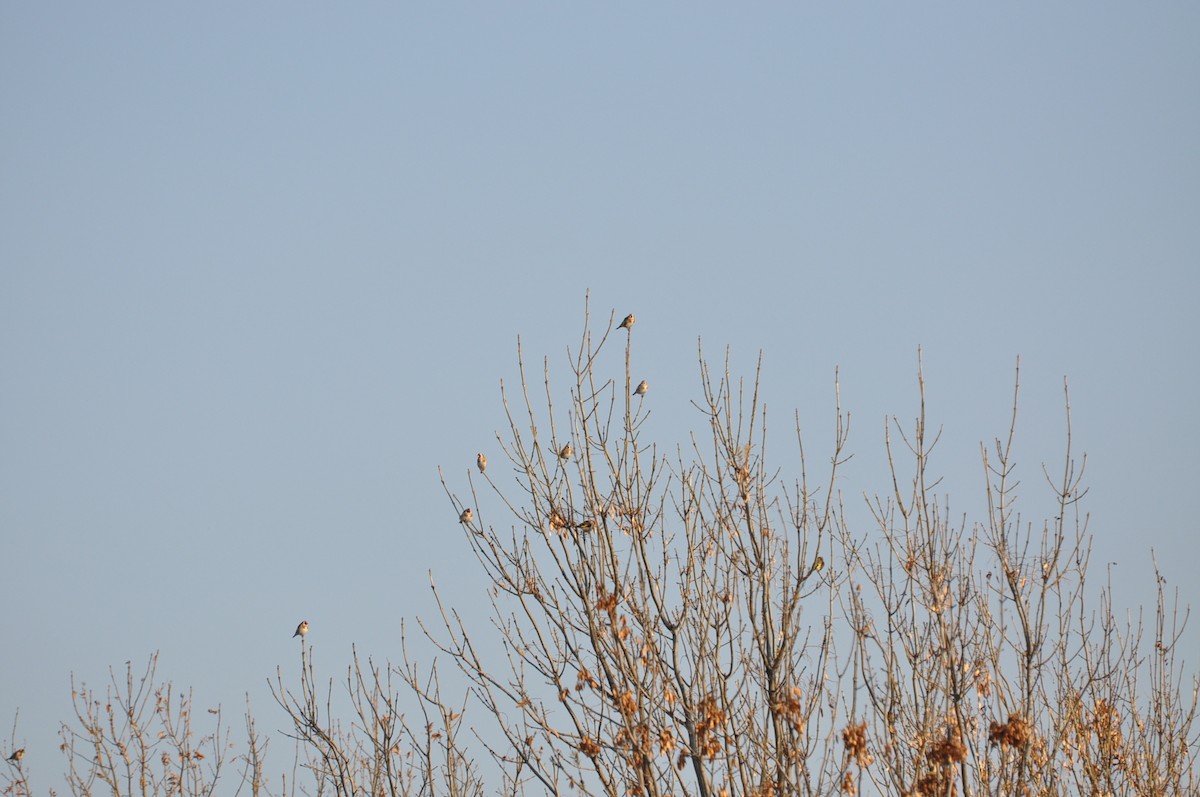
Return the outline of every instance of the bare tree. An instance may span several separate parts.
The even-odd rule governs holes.
[[[234,795],[248,787],[252,797],[262,794],[262,758],[267,744],[258,738],[248,711],[247,716],[249,747],[243,755],[234,757],[220,707],[206,709],[213,722],[211,729],[198,735],[193,697],[156,678],[157,657],[155,653],[139,676],[128,662],[122,679],[113,670],[103,695],[72,678],[72,698],[75,711],[75,721],[61,725],[61,749],[68,761],[67,786],[76,797],[95,795],[178,795],[204,797],[215,794],[229,763],[241,763]],[[31,794],[27,784],[17,794]]]
[[[1081,509],[1083,466],[1072,454],[1069,403],[1062,475],[1046,479],[1058,509],[1039,529],[1019,514],[1015,477],[1016,392],[1008,436],[981,451],[988,515],[975,523],[955,522],[929,461],[938,436],[927,431],[923,373],[917,383],[922,408],[911,430],[890,420],[884,440],[893,478],[884,492],[867,497],[874,531],[857,530],[840,489],[839,470],[848,457],[849,417],[837,403],[834,440],[821,481],[810,480],[799,423],[800,474],[785,484],[767,461],[767,418],[756,379],[747,386],[700,360],[704,433],[671,455],[643,436],[650,402],[634,385],[634,329],[614,329],[615,314],[597,340],[586,322],[565,393],[555,389],[548,360],[535,382],[521,365],[518,389],[501,388],[510,429],[497,440],[517,479],[513,487],[494,468],[468,477],[472,514],[462,527],[489,580],[502,662],[447,604],[433,637],[471,682],[473,695],[494,719],[505,741],[491,752],[511,794],[534,782],[543,790],[618,795],[777,795],[854,794],[867,783],[877,793],[905,795],[1194,794],[1196,679],[1184,682],[1172,655],[1186,618],[1159,593],[1152,649],[1142,646],[1143,627],[1118,629],[1106,590],[1089,604],[1087,518]],[[613,345],[624,349],[623,370],[609,353]],[[467,502],[446,486],[457,513]]]
[[[349,722],[335,717],[333,680],[320,689],[308,645],[302,642],[300,691],[289,689],[278,672],[271,692],[291,721],[289,736],[299,742],[303,769],[308,775],[315,794],[356,795],[399,797],[445,794],[449,797],[475,797],[484,791],[471,761],[466,758],[458,739],[463,713],[443,700],[436,667],[424,676],[416,663],[406,660],[402,666],[363,664],[355,650],[341,691],[349,698]],[[422,720],[414,725],[401,710],[414,704]]]
[[[797,419],[798,473],[786,480],[779,473],[758,373],[747,383],[700,358],[699,432],[671,449],[651,439],[649,381],[633,367],[639,329],[630,313],[619,326],[614,313],[596,334],[588,317],[562,387],[549,360],[532,375],[518,343],[519,382],[500,391],[508,423],[495,451],[472,460],[461,495],[442,479],[459,527],[487,582],[492,630],[475,629],[435,587],[439,614],[420,623],[434,656],[413,655],[405,638],[401,663],[379,663],[353,652],[343,681],[321,680],[303,637],[297,685],[277,673],[270,684],[298,753],[277,794],[416,797],[579,793],[609,797],[764,797],[870,793],[900,797],[1047,795],[1198,795],[1195,721],[1200,683],[1175,657],[1188,615],[1159,577],[1153,618],[1119,622],[1107,586],[1090,584],[1084,459],[1074,455],[1068,391],[1062,466],[1041,471],[1054,514],[1043,519],[1023,515],[1015,447],[1019,363],[1007,433],[981,448],[979,476],[984,508],[974,521],[952,509],[931,459],[941,435],[925,416],[925,375],[918,370],[919,411],[911,425],[888,418],[882,441],[891,473],[881,490],[853,499],[841,489],[852,427],[835,378],[832,446],[812,469]],[[62,731],[74,795],[213,795],[228,763],[241,763],[237,791],[268,795],[264,741],[247,711],[247,750],[234,758],[217,708],[214,730],[194,738],[192,698],[156,681],[154,658],[142,677],[112,678],[104,698],[73,685],[77,719]],[[20,756],[6,765],[5,794],[31,794]]]

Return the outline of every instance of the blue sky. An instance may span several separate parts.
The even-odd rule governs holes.
[[[749,376],[762,350],[766,401],[782,434],[797,408],[817,453],[831,432],[834,368],[854,424],[847,494],[880,491],[883,418],[914,416],[917,346],[923,347],[931,417],[947,429],[935,458],[955,506],[979,518],[979,444],[1006,432],[1016,356],[1023,361],[1019,461],[1032,516],[1042,509],[1040,462],[1057,469],[1063,440],[1062,378],[1070,379],[1076,451],[1086,451],[1097,574],[1111,560],[1119,603],[1153,601],[1152,546],[1171,590],[1196,603],[1197,364],[1200,239],[1200,8],[1192,4],[812,5],[459,4],[8,4],[0,8],[0,592],[3,608],[0,722],[16,712],[43,779],[63,770],[52,735],[69,713],[69,674],[100,684],[108,668],[161,651],[160,674],[236,711],[248,691],[267,725],[281,724],[264,688],[277,665],[294,666],[293,627],[307,617],[327,673],[342,671],[352,643],[379,659],[399,657],[399,622],[429,611],[428,571],[470,603],[483,597],[436,469],[461,488],[477,450],[493,451],[504,422],[497,385],[516,378],[516,335],[535,364],[577,342],[586,291],[595,317],[637,312],[637,364],[652,382],[656,429],[671,446],[699,424],[696,340]],[[1187,637],[1192,671],[1200,651],[1194,628]]]

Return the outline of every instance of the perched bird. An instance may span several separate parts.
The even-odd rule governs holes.
[[[558,456],[562,459],[567,459],[571,457],[573,452],[572,446],[569,442],[559,451]]]
[[[618,329],[624,328],[630,331],[636,320],[634,314],[631,313],[626,316],[618,327]]]
[[[476,461],[478,469],[482,473],[486,470],[487,464],[487,460],[486,456],[482,453],[478,453]]]
[[[816,559],[813,564],[813,571],[818,572],[822,570],[825,564],[825,562],[822,556],[818,555]]]
[[[14,763],[19,763],[24,756],[25,752],[25,748],[21,748],[15,750],[8,758],[7,760]]]
[[[297,627],[293,637],[300,636],[302,639],[308,632],[309,628],[309,624],[307,620],[303,620]]]
[[[591,519],[587,519],[575,525],[577,530],[583,533],[588,533],[592,531],[594,527],[594,523]]]
[[[648,389],[648,380],[642,380],[638,385],[634,392],[637,396],[643,396],[647,393]]]
[[[468,507],[460,514],[460,523],[467,524],[471,523],[473,519],[473,513],[472,509]]]

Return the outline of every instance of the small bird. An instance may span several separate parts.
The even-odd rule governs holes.
[[[573,450],[572,446],[570,442],[569,442],[559,451],[558,456],[562,459],[568,459],[572,456]]]
[[[25,748],[21,748],[15,750],[8,758],[7,760],[14,763],[19,763],[25,755]]]
[[[471,523],[473,519],[473,513],[472,509],[468,507],[460,514],[460,523],[467,524]]]
[[[478,453],[477,456],[476,463],[479,470],[482,474],[486,470],[487,464],[487,457],[482,453]]]
[[[636,320],[634,314],[631,313],[626,316],[618,327],[618,329],[625,328],[623,329],[631,330],[632,326],[634,325]]]
[[[586,519],[576,525],[576,529],[580,532],[584,533],[588,533],[592,531],[594,527],[594,522],[590,519]]]
[[[819,572],[824,568],[825,562],[822,556],[818,555],[815,560],[813,564],[813,572]]]
[[[638,385],[634,392],[637,396],[643,396],[647,393],[648,389],[648,380],[642,380]]]
[[[309,628],[309,624],[307,620],[303,620],[297,627],[293,637],[300,636],[303,640],[303,638],[308,632]]]

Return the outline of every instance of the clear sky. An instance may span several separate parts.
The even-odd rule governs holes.
[[[498,460],[499,380],[515,380],[518,333],[535,364],[577,342],[586,290],[596,317],[637,312],[637,356],[665,445],[699,425],[696,340],[749,376],[763,351],[766,400],[782,433],[798,408],[817,455],[831,428],[834,368],[854,423],[847,495],[878,491],[884,417],[915,414],[917,346],[923,347],[931,419],[947,429],[935,459],[955,507],[979,519],[979,444],[1006,432],[1015,361],[1021,355],[1023,400],[1018,455],[1032,521],[1042,516],[1041,461],[1058,471],[1063,437],[1062,378],[1070,379],[1076,451],[1087,451],[1096,579],[1112,574],[1120,604],[1153,602],[1152,546],[1170,590],[1197,604],[1197,374],[1200,238],[1200,6],[1193,3],[817,4],[167,3],[47,3],[0,5],[0,729],[6,739],[15,710],[42,784],[63,770],[53,733],[70,714],[70,674],[99,685],[108,669],[161,650],[160,674],[237,713],[248,691],[265,728],[283,726],[264,686],[279,665],[295,667],[294,625],[307,617],[326,674],[341,674],[353,643],[377,659],[398,658],[400,621],[430,611],[428,571],[472,605],[484,597],[436,469],[461,488],[478,449]],[[1187,635],[1191,670],[1200,658],[1200,632]],[[787,477],[795,453],[778,450]]]

